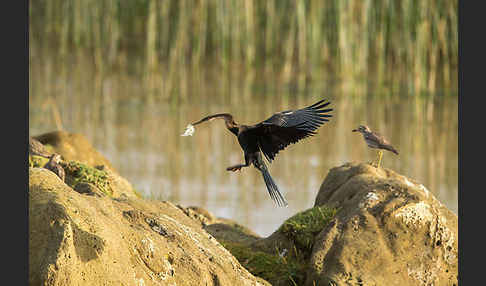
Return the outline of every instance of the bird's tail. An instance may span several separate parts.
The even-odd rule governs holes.
[[[288,202],[287,201],[281,193],[278,188],[276,184],[268,171],[268,170],[263,162],[261,162],[257,167],[261,172],[268,191],[270,196],[275,203],[276,203],[278,207],[284,207],[288,206]]]
[[[398,151],[392,146],[387,146],[387,148],[386,149],[396,154],[397,155],[399,155]]]

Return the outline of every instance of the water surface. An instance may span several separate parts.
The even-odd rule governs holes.
[[[152,91],[155,96],[146,96],[151,92],[145,80],[124,72],[98,76],[91,70],[80,65],[60,74],[49,61],[41,63],[32,57],[30,70],[29,129],[30,136],[60,129],[85,135],[99,151],[111,161],[116,169],[125,177],[147,198],[170,201],[186,206],[202,206],[218,216],[234,219],[263,236],[271,234],[283,221],[297,212],[312,207],[320,186],[330,169],[350,161],[372,161],[376,156],[376,151],[368,149],[360,134],[350,132],[360,124],[365,124],[385,135],[400,153],[399,157],[386,151],[381,165],[421,182],[449,208],[457,214],[458,174],[458,107],[457,96],[446,94],[411,95],[407,90],[394,93],[369,89],[369,82],[356,86],[334,85],[330,82],[318,80],[281,84],[276,79],[254,76],[250,78],[236,76],[225,78],[208,76],[202,71],[196,75],[187,77],[174,92],[185,96],[166,95],[163,91]],[[323,98],[330,99],[334,117],[318,130],[318,134],[280,151],[268,169],[290,204],[287,208],[276,208],[269,196],[259,172],[253,167],[235,173],[226,171],[226,167],[245,161],[235,136],[224,127],[223,121],[214,121],[198,126],[193,137],[181,137],[186,125],[212,113],[231,112],[238,123],[254,124],[271,116],[275,112],[307,106]]]

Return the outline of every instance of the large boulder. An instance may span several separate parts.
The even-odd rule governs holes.
[[[114,170],[113,167],[107,158],[106,158],[92,146],[90,142],[81,134],[62,131],[54,131],[52,132],[46,133],[39,135],[33,137],[45,145],[48,151],[58,153],[67,161],[77,161],[93,167],[102,165]]]
[[[387,169],[378,169],[367,164],[349,163],[332,169],[321,186],[314,205],[340,208],[334,218],[318,235],[315,239],[307,273],[306,285],[396,285],[458,285],[458,217],[442,204],[420,183]]]
[[[213,237],[202,228],[200,221],[188,216],[186,210],[171,203],[124,196],[116,198],[105,195],[89,195],[98,187],[85,185],[80,189],[88,191],[77,192],[62,181],[51,171],[41,168],[29,168],[29,285],[269,285],[266,281],[253,276]]]
[[[250,272],[265,279],[274,285],[451,285],[457,285],[458,268],[457,263],[458,251],[457,216],[443,205],[422,185],[409,178],[383,168],[378,169],[366,164],[348,163],[338,167],[331,169],[321,186],[316,199],[314,207],[298,213],[288,219],[270,236],[262,238],[240,231],[241,227],[229,224],[210,222],[206,227]]]

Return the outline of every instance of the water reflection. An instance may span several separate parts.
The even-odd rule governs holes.
[[[35,135],[61,128],[68,131],[84,134],[142,194],[149,198],[172,201],[186,206],[195,205],[204,207],[217,215],[234,219],[262,235],[269,235],[287,218],[297,212],[312,207],[320,185],[330,169],[349,161],[369,161],[375,158],[376,152],[366,147],[361,137],[350,131],[360,124],[366,124],[385,135],[400,153],[399,157],[386,151],[381,165],[420,181],[445,204],[457,214],[458,167],[458,105],[456,96],[410,96],[406,93],[392,96],[375,95],[364,87],[335,87],[320,82],[280,86],[277,81],[252,77],[240,80],[212,78],[198,74],[182,85],[187,99],[175,100],[159,97],[143,97],[138,95],[147,91],[142,81],[122,73],[97,78],[91,73],[74,70],[63,75],[56,74],[51,68],[31,63],[29,110],[29,133]],[[268,169],[289,202],[289,208],[275,208],[259,172],[252,167],[235,173],[225,171],[227,166],[243,162],[243,154],[234,135],[224,128],[223,122],[216,121],[198,126],[194,137],[180,137],[186,125],[209,114],[221,112],[231,112],[238,123],[253,124],[270,117],[274,112],[309,105],[322,98],[329,98],[332,102],[334,118],[319,129],[318,134],[280,152]]]

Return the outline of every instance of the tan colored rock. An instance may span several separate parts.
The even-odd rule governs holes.
[[[168,202],[143,200],[127,180],[117,174],[108,161],[90,145],[83,136],[64,132],[53,132],[36,137],[52,151],[59,153],[65,158],[66,182],[62,182],[54,173],[42,168],[29,168],[29,283],[35,285],[269,285],[260,276],[277,285],[457,285],[457,216],[440,203],[423,185],[387,169],[377,169],[366,164],[349,163],[331,170],[322,184],[314,207],[289,217],[270,237],[262,238],[253,232],[231,220],[215,217],[204,208],[176,206]],[[240,265],[245,266],[254,276]]]
[[[83,135],[75,133],[71,133],[64,131],[54,131],[33,137],[45,145],[48,150],[59,154],[67,161],[78,161],[93,167],[103,165],[108,167],[115,171],[109,160],[96,150],[91,144]]]
[[[63,182],[53,173],[48,170],[40,168],[29,168],[29,285],[268,285],[268,283],[251,275],[216,239],[201,228],[200,222],[187,216],[180,208],[168,202],[151,201],[138,198],[112,198],[108,196],[95,196],[78,193]]]
[[[83,135],[64,131],[55,131],[33,137],[40,141],[50,152],[54,152],[60,154],[64,160],[61,165],[67,173],[67,184],[76,189],[69,175],[69,171],[80,169],[91,174],[96,173],[96,169],[106,173],[106,178],[110,187],[110,196],[115,197],[125,196],[132,197],[141,196],[134,189],[130,182],[124,178],[114,169],[109,161],[91,145],[91,144]],[[85,168],[84,164],[92,169]],[[40,164],[33,164],[34,167]]]
[[[317,195],[315,206],[339,207],[339,211],[327,227],[323,229],[315,239],[307,275],[306,285],[372,285],[458,285],[458,223],[457,216],[438,201],[423,185],[387,169],[377,169],[367,164],[348,163],[330,170]]]
[[[261,238],[260,236],[245,226],[241,225],[230,219],[219,218],[214,220],[208,225],[204,225],[204,229],[215,237],[219,241],[227,241],[241,243],[245,244],[249,244],[258,240]]]

